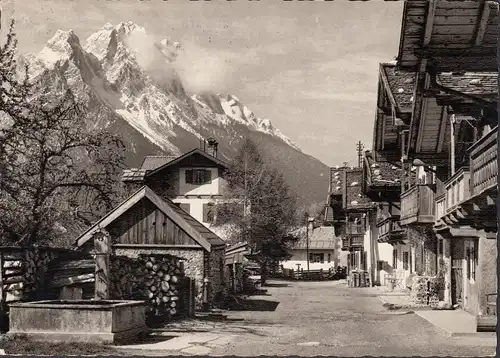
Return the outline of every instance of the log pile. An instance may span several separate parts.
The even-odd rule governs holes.
[[[139,275],[143,276],[143,292],[149,301],[149,311],[155,316],[175,316],[179,310],[178,306],[181,298],[181,294],[179,285],[184,276],[184,272],[183,263],[178,258],[166,256],[145,256],[142,261],[143,265],[138,270]]]
[[[182,283],[185,277],[183,263],[179,258],[168,255],[141,255],[138,260],[133,260],[122,257],[121,258],[115,257],[112,262],[112,283],[111,295],[115,299],[135,299],[144,300],[148,303],[147,310],[149,316],[164,317],[168,318],[178,315],[182,310],[181,303],[183,296],[183,292]]]

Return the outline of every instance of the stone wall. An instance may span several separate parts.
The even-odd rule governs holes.
[[[476,274],[478,289],[478,303],[479,307],[475,313],[480,314],[486,314],[486,295],[488,294],[497,293],[497,239],[488,239],[483,237],[479,239],[478,246],[478,265]]]
[[[138,248],[127,248],[122,247],[113,249],[115,255],[124,256],[131,258],[139,258],[139,255],[144,254],[166,254],[178,257],[184,259],[184,270],[185,276],[195,280],[195,307],[198,309],[202,307],[203,299],[203,289],[204,267],[204,250],[200,248],[201,249],[160,249]]]
[[[227,293],[227,289],[224,269],[225,251],[223,246],[221,249],[217,249],[209,253],[209,283],[210,281],[209,300],[210,302],[214,302],[219,300],[223,298]]]

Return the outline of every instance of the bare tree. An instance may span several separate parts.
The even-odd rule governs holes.
[[[28,81],[27,70],[24,80],[18,81],[15,72],[15,36],[11,26],[6,46],[10,42],[9,49],[2,48],[0,55],[0,78],[8,83],[2,95],[4,102],[0,110],[5,119],[0,132],[1,141],[0,148],[0,237],[6,242],[19,244],[52,243],[65,234],[74,234],[70,228],[80,229],[91,223],[100,215],[114,205],[119,186],[118,175],[124,160],[124,146],[119,137],[102,128],[98,128],[86,114],[86,108],[77,102],[71,93],[32,96],[34,88]]]

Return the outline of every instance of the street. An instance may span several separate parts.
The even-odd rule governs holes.
[[[443,335],[432,325],[413,313],[387,311],[377,296],[374,288],[348,288],[344,282],[298,282],[270,281],[267,295],[251,296],[247,311],[229,311],[227,322],[189,321],[169,325],[161,334],[163,338],[157,343],[126,347],[140,350],[142,354],[152,355],[165,354],[194,354],[254,356],[259,355],[298,355],[302,356],[325,355],[356,356],[370,355],[401,356],[486,356],[495,354],[495,348],[491,339],[475,338],[450,338]]]

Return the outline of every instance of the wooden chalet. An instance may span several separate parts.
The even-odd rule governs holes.
[[[184,268],[186,275],[195,281],[197,306],[199,307],[204,303],[210,302],[223,291],[224,285],[223,266],[226,243],[215,234],[167,198],[162,198],[147,186],[143,186],[84,232],[75,242],[78,248],[86,252],[92,252],[94,243],[94,236],[103,230],[109,233],[111,250],[113,255],[128,257],[134,259],[145,254],[165,255],[179,257],[184,263]]]
[[[498,82],[497,58],[498,18],[498,3],[494,1],[409,0],[405,2],[397,66],[399,70],[414,72],[416,77],[410,121],[400,135],[401,139],[392,154],[381,146],[381,134],[375,134],[374,149],[392,160],[400,151],[405,173],[415,170],[416,182],[402,184],[400,219],[400,225],[406,229],[417,255],[413,261],[422,264],[418,273],[430,276],[443,272],[446,287],[441,298],[477,315],[488,313],[487,296],[496,293],[496,207],[498,172],[497,168]],[[384,133],[383,122],[376,122],[375,133]]]

